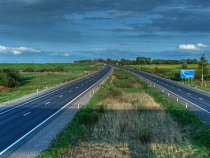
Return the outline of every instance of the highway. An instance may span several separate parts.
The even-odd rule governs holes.
[[[0,156],[13,149],[13,150],[22,144],[29,139],[30,135],[34,134],[41,128],[45,126],[53,119],[60,114],[64,110],[66,106],[70,106],[70,103],[74,101],[77,98],[83,93],[84,93],[106,75],[111,70],[111,66],[104,66],[104,68],[100,70],[96,73],[80,79],[74,82],[69,82],[69,84],[42,95],[27,101],[21,103],[12,107],[6,108],[0,108]]]
[[[193,88],[188,87],[176,82],[154,75],[148,73],[135,70],[119,66],[115,66],[117,67],[131,72],[141,76],[154,83],[168,90],[190,102],[193,104],[203,112],[209,116],[210,116],[210,95],[207,93],[203,93]]]

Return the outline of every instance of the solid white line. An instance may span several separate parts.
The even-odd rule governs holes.
[[[39,99],[49,95],[56,92],[65,88],[73,85],[80,81],[84,80],[84,78],[81,78],[83,79],[73,82],[75,83],[69,84],[66,86],[53,91],[49,93],[43,95],[37,98],[33,99],[29,101],[19,105],[5,111],[0,113],[0,115],[1,115],[8,112],[13,110],[24,105]]]
[[[51,104],[49,103],[51,102],[47,102],[47,103],[44,104],[46,105]]]
[[[58,96],[61,98],[63,95]]]
[[[31,133],[43,124],[54,116],[67,106],[77,99],[78,98],[85,93],[90,89],[93,87],[103,79],[102,77],[100,80],[87,89],[83,92],[81,93],[76,97],[68,103],[65,105],[60,109],[53,114],[38,125],[31,130],[16,141],[8,147],[1,152],[0,151],[0,155],[1,155],[16,144]],[[105,77],[110,71],[104,76]]]
[[[29,112],[25,114],[22,116],[24,117],[30,114],[32,112]]]

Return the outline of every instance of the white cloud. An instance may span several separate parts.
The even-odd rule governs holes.
[[[200,50],[200,48],[193,44],[182,44],[178,46],[180,48],[178,49],[191,50]]]
[[[208,46],[201,43],[199,43],[198,42],[197,47],[201,47],[199,48],[204,47],[208,47]]]
[[[53,53],[49,55],[52,56],[58,56],[69,57],[71,55],[68,53],[61,54],[57,53]]]
[[[0,44],[0,54],[4,54],[2,53],[7,54],[19,55],[25,53],[40,53],[41,51],[41,50],[25,47],[9,47],[1,46]]]
[[[69,57],[71,55],[68,53],[64,53],[66,54],[62,54],[62,56]]]

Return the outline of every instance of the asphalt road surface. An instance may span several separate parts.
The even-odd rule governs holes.
[[[201,92],[198,90],[188,87],[176,82],[165,79],[161,77],[149,74],[148,73],[135,70],[119,66],[117,66],[117,67],[131,72],[141,76],[151,81],[156,84],[161,86],[166,89],[174,93],[175,94],[180,96],[186,100],[192,103],[203,112],[209,116],[210,116],[210,95],[206,93]]]
[[[98,71],[99,72],[81,79],[74,82],[68,84],[61,88],[55,89],[52,91],[27,101],[21,103],[12,107],[6,108],[0,108],[0,157],[5,154],[5,153],[15,149],[29,139],[30,135],[32,135],[37,132],[39,128],[43,128],[47,123],[61,113],[65,108],[67,106],[76,98],[82,93],[95,84],[101,79],[110,71],[111,67],[109,66],[104,66],[104,68]]]

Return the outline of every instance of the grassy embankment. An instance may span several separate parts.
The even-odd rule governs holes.
[[[182,82],[182,80],[180,76],[181,68],[182,70],[182,65],[142,65],[142,68],[141,65],[129,65],[128,68],[131,68],[139,70],[144,71],[158,75],[165,78],[177,81]],[[183,80],[183,82],[187,85],[195,87],[209,91],[210,91],[210,70],[208,76],[204,81],[204,85],[205,86],[201,87],[201,80],[196,79],[188,80]],[[195,77],[198,73],[197,74],[198,69],[198,65],[196,64],[188,64],[187,69],[194,70],[195,70]],[[208,66],[208,69],[210,69],[210,63]]]
[[[97,94],[91,100],[87,106],[81,108],[70,125],[53,142],[51,147],[48,151],[44,151],[39,157],[112,157],[208,157],[210,153],[210,127],[202,123],[198,118],[193,115],[186,109],[172,100],[168,99],[165,95],[144,83],[134,76],[127,72],[116,69],[108,83],[104,84]],[[148,89],[148,93],[144,92]]]
[[[86,70],[86,74],[94,71],[98,69],[100,67],[89,64],[59,64],[55,63],[57,64],[0,64],[0,68],[3,69],[10,68],[14,68],[21,71],[24,69],[29,67],[37,71],[41,69],[47,69],[54,68],[59,66],[63,67],[65,71],[63,72],[21,72],[21,74],[20,87],[8,88],[0,86],[0,103],[14,99],[33,93],[37,91],[37,88],[39,91],[46,88],[46,86],[49,87],[62,83],[70,79],[74,79],[78,77],[84,76]]]

